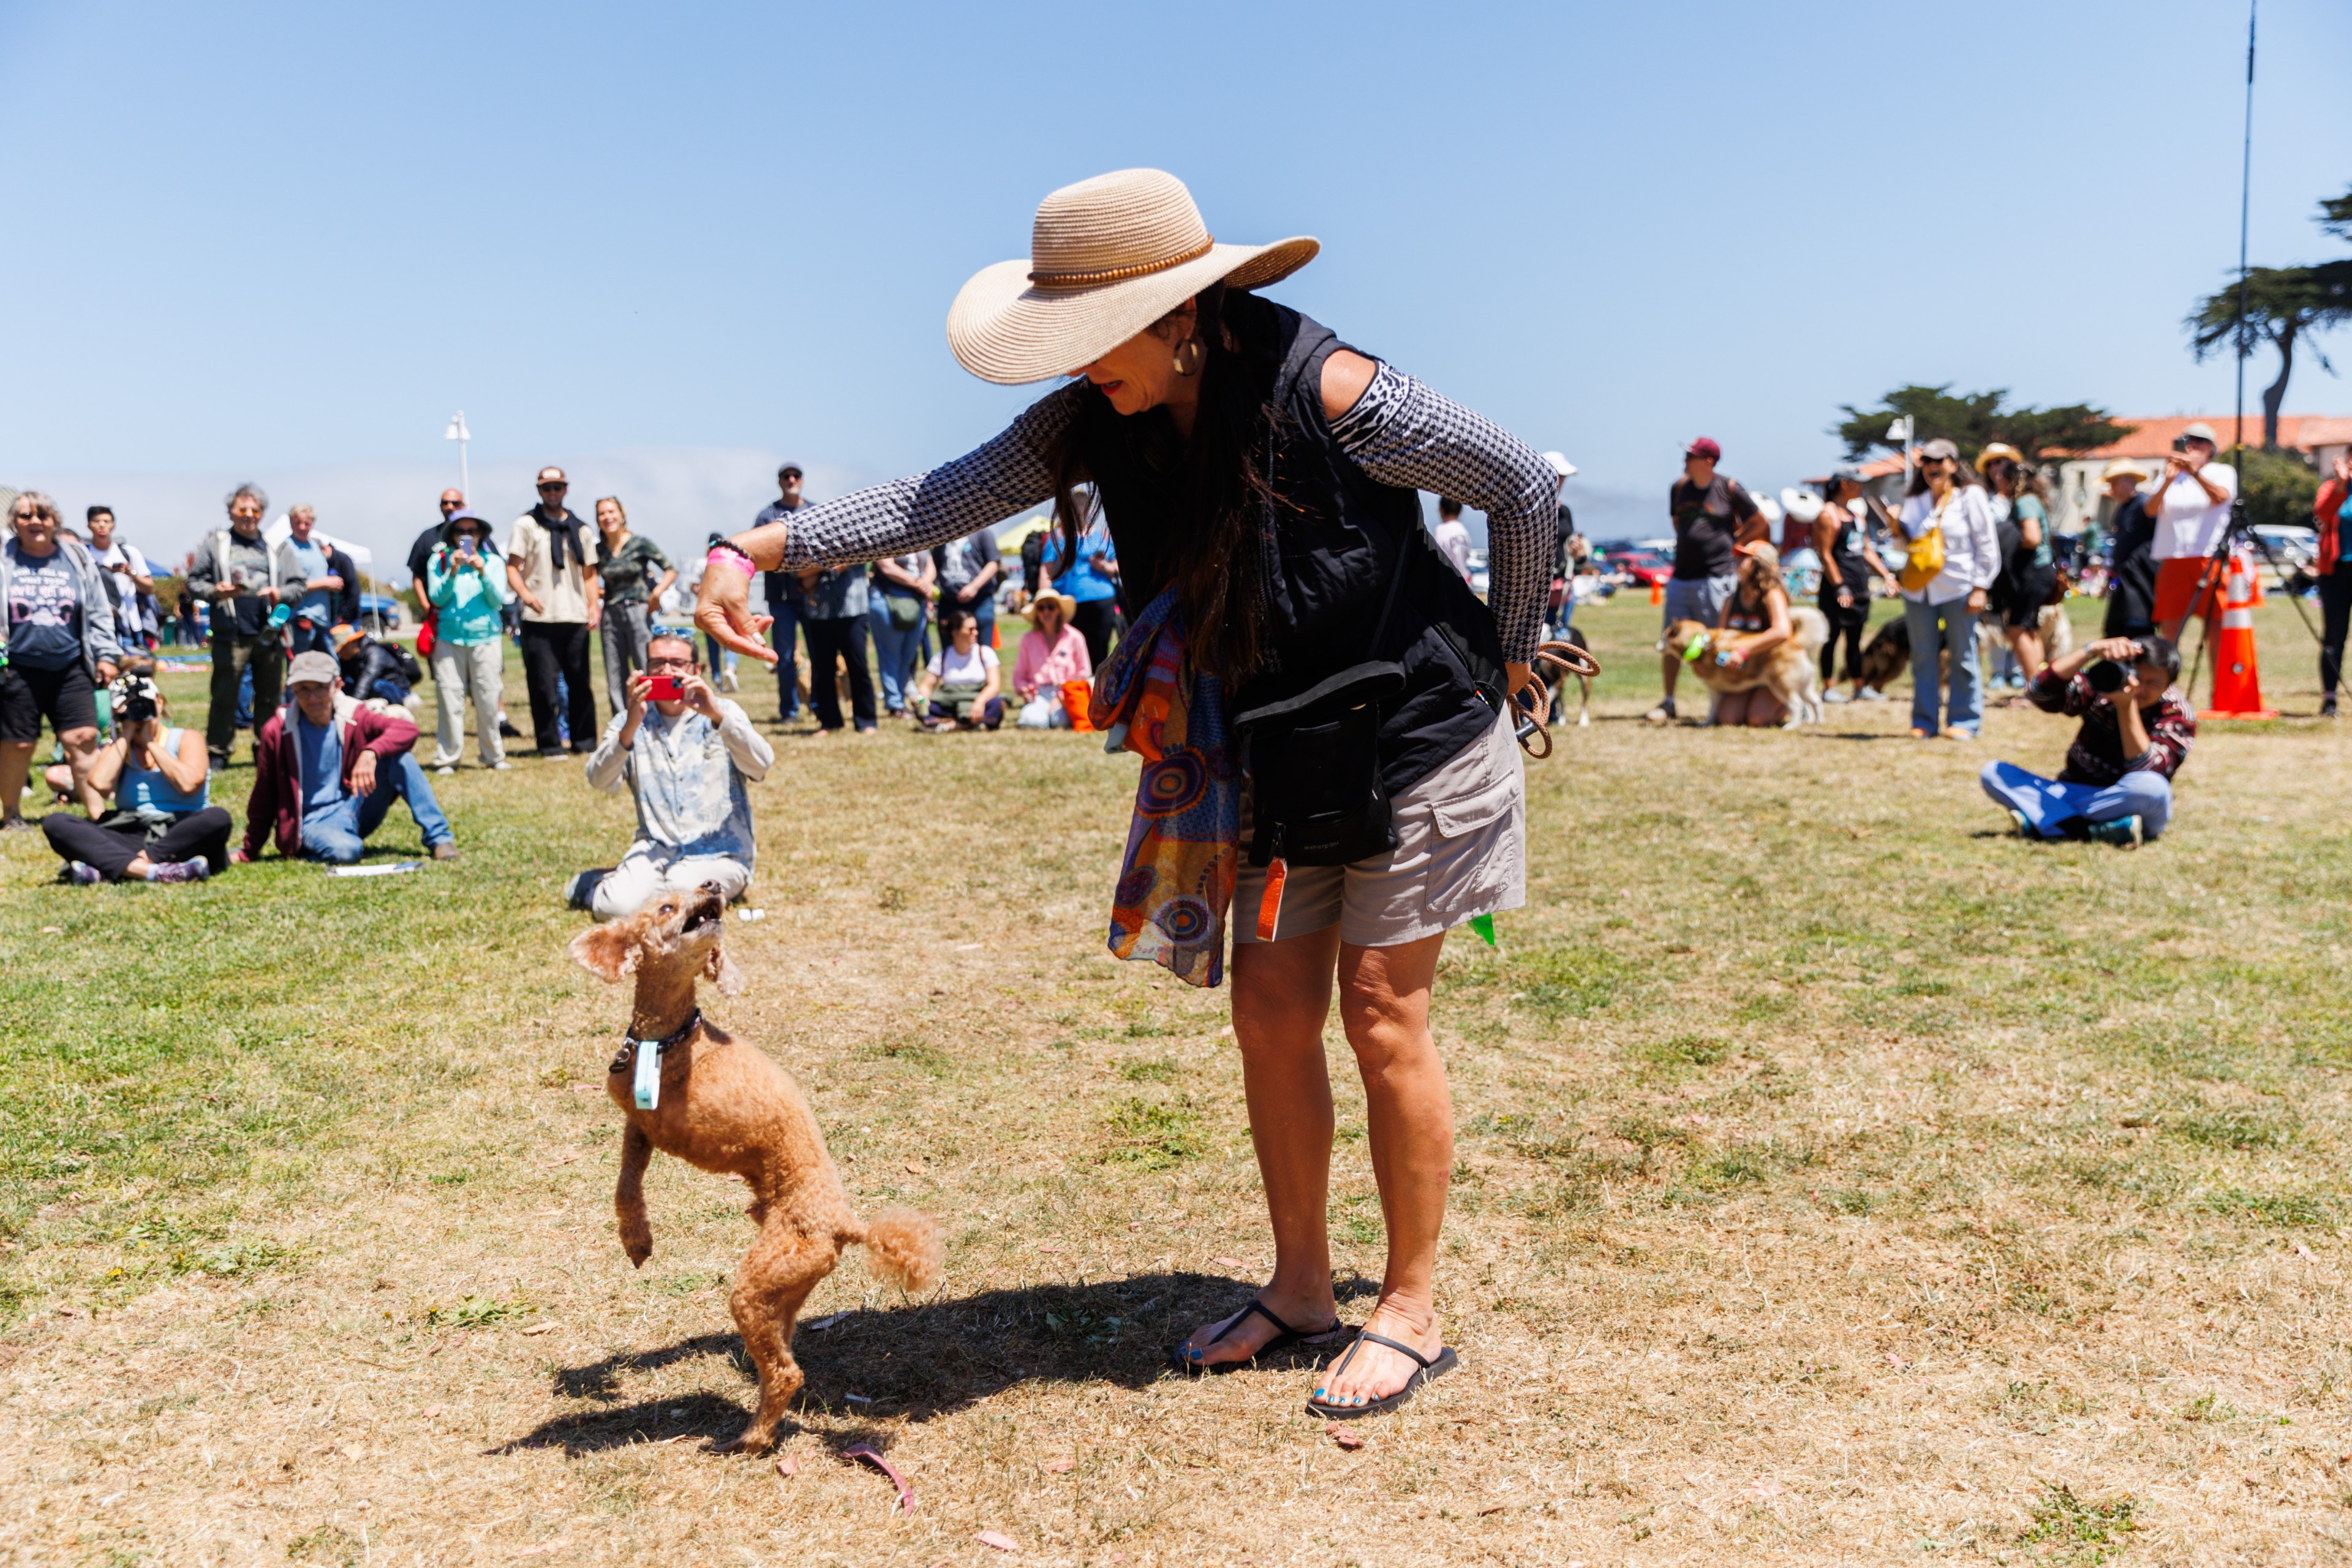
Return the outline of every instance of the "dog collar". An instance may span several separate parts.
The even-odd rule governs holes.
[[[643,1039],[632,1035],[625,1035],[623,1050],[615,1058],[609,1070],[617,1073],[634,1062],[635,1069],[633,1088],[635,1102],[639,1109],[651,1110],[658,1107],[661,1058],[667,1048],[685,1040],[702,1024],[702,1016],[698,1007],[678,1029],[658,1039]]]

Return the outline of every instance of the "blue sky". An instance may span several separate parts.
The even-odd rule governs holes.
[[[1583,468],[1574,494],[1599,525],[1646,531],[1683,440],[1716,435],[1732,473],[1772,489],[1831,462],[1835,407],[1916,378],[2146,414],[2227,407],[2231,369],[2190,362],[2179,319],[2234,262],[2244,12],[2231,5],[2170,4],[1526,5],[0,5],[11,93],[0,157],[16,233],[0,259],[12,367],[0,393],[0,480],[119,503],[132,534],[169,552],[213,523],[226,481],[251,476],[380,549],[415,531],[457,465],[441,428],[461,405],[472,424],[477,500],[495,516],[521,509],[531,466],[569,462],[580,492],[620,488],[646,531],[677,544],[745,520],[781,456],[808,463],[815,494],[919,468],[981,441],[1028,398],[961,373],[943,343],[946,306],[971,271],[1025,250],[1030,213],[1047,189],[1113,167],[1156,164],[1185,177],[1222,238],[1318,235],[1324,256],[1275,293]],[[2273,0],[2264,11],[2253,193],[2256,262],[2325,255],[2312,205],[2352,182],[2352,6]],[[2303,362],[2290,409],[2352,410],[2352,390]]]

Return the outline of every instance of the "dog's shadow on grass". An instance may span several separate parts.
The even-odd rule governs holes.
[[[926,1420],[1032,1383],[1108,1383],[1136,1389],[1171,1375],[1167,1352],[1198,1325],[1232,1313],[1250,1300],[1251,1285],[1233,1279],[1188,1272],[1153,1274],[1085,1285],[1051,1284],[864,1310],[842,1315],[816,1331],[802,1324],[793,1350],[806,1378],[795,1413]],[[749,1419],[757,1381],[737,1334],[731,1328],[555,1371],[551,1394],[565,1402],[590,1401],[491,1449],[492,1453],[559,1447],[572,1455],[698,1436],[725,1442]],[[678,1398],[625,1402],[633,1375],[706,1356],[732,1361],[742,1403],[707,1391]],[[1303,1346],[1258,1362],[1260,1371],[1301,1370],[1325,1363],[1349,1342],[1344,1332],[1319,1345]],[[1338,1284],[1341,1303],[1376,1298],[1377,1283],[1354,1276]],[[886,1443],[884,1432],[835,1432],[842,1444]]]

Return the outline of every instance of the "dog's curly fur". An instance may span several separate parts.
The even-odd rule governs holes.
[[[1760,687],[1769,690],[1787,714],[1780,727],[1789,730],[1822,718],[1822,689],[1817,665],[1818,651],[1827,638],[1827,621],[1818,609],[1798,605],[1790,610],[1792,635],[1760,657],[1738,666],[1717,666],[1715,654],[1734,643],[1739,634],[1711,628],[1695,620],[1678,620],[1669,626],[1658,645],[1661,651],[1682,653],[1695,638],[1703,639],[1702,650],[1687,666],[1695,677],[1709,689],[1712,698]]]
[[[889,1209],[861,1222],[852,1211],[813,1114],[793,1078],[763,1053],[706,1020],[663,1053],[657,1108],[642,1111],[635,1104],[633,1050],[625,1047],[611,1065],[607,1089],[626,1118],[615,1205],[620,1242],[633,1264],[642,1266],[653,1250],[641,1182],[652,1152],[657,1149],[706,1171],[741,1176],[753,1194],[749,1212],[760,1231],[739,1273],[728,1304],[760,1377],[760,1400],[753,1419],[729,1447],[755,1451],[767,1447],[785,1409],[805,1379],[791,1351],[794,1321],[808,1293],[835,1269],[842,1247],[864,1243],[876,1276],[908,1291],[927,1290],[939,1277],[943,1244],[935,1220],[909,1210]],[[573,959],[609,983],[635,973],[637,990],[630,1036],[638,1040],[664,1039],[693,1016],[698,984],[707,978],[730,996],[742,990],[742,973],[723,952],[724,899],[716,883],[695,891],[667,893],[635,915],[581,932],[568,946]]]

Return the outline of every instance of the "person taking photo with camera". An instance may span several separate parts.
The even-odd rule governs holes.
[[[2154,613],[2158,632],[2175,642],[2191,616],[2205,619],[2210,628],[2221,608],[2221,565],[2211,559],[2228,525],[2240,484],[2235,467],[2217,461],[2218,440],[2210,426],[2200,421],[2189,425],[2175,440],[2147,510],[2157,520],[2151,551],[2158,562]]]
[[[112,794],[116,805],[94,820],[54,811],[40,820],[50,847],[65,861],[58,880],[81,884],[129,880],[176,883],[203,880],[229,865],[230,814],[208,801],[209,763],[203,732],[167,725],[164,701],[152,678],[127,672],[110,683],[110,694],[119,736],[97,751],[86,781],[100,795]]]
[[[2168,825],[2173,801],[2172,782],[2195,740],[2197,721],[2173,689],[2181,668],[2178,646],[2163,637],[2103,638],[2051,663],[2030,684],[2027,696],[2037,709],[2080,718],[2083,723],[2054,781],[2007,762],[1988,763],[1979,778],[1988,795],[2009,810],[2020,834],[2030,837],[2089,839],[2131,847],[2156,840]]]

